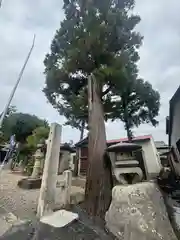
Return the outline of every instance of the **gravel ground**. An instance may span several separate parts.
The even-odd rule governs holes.
[[[22,176],[17,174],[13,174],[6,170],[2,170],[4,171],[0,171],[0,205],[1,209],[3,207],[7,212],[11,212],[17,216],[22,219],[34,219],[35,217],[35,212],[37,207],[37,203],[39,194],[39,190],[25,190],[21,189],[17,186],[17,182],[21,179],[22,179]]]
[[[39,190],[26,190],[20,189],[17,185],[17,183],[23,176],[17,174],[13,174],[8,171],[4,170],[0,172],[0,210],[2,211],[4,207],[6,212],[11,212],[20,218],[25,219],[32,220],[32,224],[34,222],[32,226],[27,224],[17,227],[13,228],[6,234],[1,239],[9,240],[18,239],[31,240],[29,239],[37,240],[41,240],[45,239],[49,240],[51,239],[58,240],[65,239],[70,240],[81,239],[94,240],[92,239],[102,240],[111,239],[102,229],[98,229],[97,226],[90,225],[90,220],[83,217],[82,213],[77,211],[81,219],[67,227],[62,229],[55,229],[47,225],[41,224],[33,220],[36,220],[35,213],[39,192]],[[73,191],[77,191],[79,187],[76,186]]]
[[[9,171],[5,170],[1,170],[3,171],[0,171],[0,208],[4,208],[7,212],[11,212],[15,215],[19,217],[21,219],[25,219],[34,220],[34,218],[36,218],[35,214],[37,207],[39,194],[39,190],[25,190],[18,187],[17,184],[20,179],[24,178],[24,176],[18,174],[14,174]],[[73,186],[71,190],[71,195],[76,197],[74,198],[77,199],[82,198],[82,192],[83,190],[81,185],[84,185],[84,180],[79,182],[78,183],[76,179],[74,180],[73,178],[73,183],[72,181]]]

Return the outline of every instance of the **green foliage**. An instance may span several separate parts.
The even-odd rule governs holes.
[[[27,137],[32,134],[33,130],[41,126],[47,126],[47,122],[44,122],[46,121],[40,119],[34,115],[27,114],[21,113],[13,113],[5,119],[3,128],[2,129],[5,139],[8,140],[12,134],[15,134],[16,138],[16,140],[23,143],[24,142],[25,142]]]
[[[160,97],[159,92],[153,89],[151,84],[142,80],[143,79],[138,79],[135,81],[129,81],[124,88],[123,88],[118,100],[114,101],[110,103],[113,110],[111,116],[112,120],[119,119],[123,122],[124,122],[125,128],[127,132],[128,138],[131,139],[132,137],[132,129],[135,125],[137,127],[143,123],[150,123],[154,126],[155,126],[159,123],[156,119],[157,114],[158,116],[160,105]]]
[[[32,135],[28,136],[27,139],[27,144],[29,147],[36,148],[37,146],[37,144],[42,143],[44,143],[46,139],[47,139],[49,134],[49,129],[50,131],[49,127],[42,127],[44,126],[36,128],[33,132]]]
[[[68,119],[66,123],[81,130],[83,121],[87,121],[88,115],[87,106],[88,102],[87,97],[87,79],[89,74],[93,73],[101,86],[101,90],[100,94],[103,101],[106,120],[111,114],[112,110],[109,103],[117,93],[117,89],[121,94],[121,89],[124,85],[130,76],[136,79],[137,75],[137,68],[136,63],[139,58],[138,53],[138,49],[141,45],[142,37],[134,30],[135,26],[140,22],[140,17],[132,14],[131,10],[134,6],[134,0],[120,0],[116,1],[112,0],[93,0],[89,1],[71,0],[72,1],[64,0],[65,19],[61,24],[60,29],[56,33],[51,45],[51,53],[47,54],[44,62],[45,66],[46,82],[44,93],[52,105],[62,114]]]
[[[25,163],[27,170],[29,173],[32,172],[34,161],[33,155],[35,152],[37,148],[37,144],[42,143],[40,144],[45,144],[45,141],[48,137],[50,128],[48,127],[50,126],[41,126],[33,130],[32,134],[28,136],[25,143],[23,144],[22,144],[20,152],[22,156],[23,155],[27,157],[24,158],[26,159],[26,163]]]
[[[10,106],[8,109],[7,113],[4,119],[0,133],[0,144],[4,144],[7,140],[10,140],[6,138],[4,131],[6,123],[7,118],[9,118],[12,114],[16,113],[17,110],[15,106]],[[0,115],[1,118],[2,114],[2,112]]]
[[[51,45],[51,53],[47,54],[44,62],[45,66],[46,82],[44,93],[52,105],[63,115],[67,118],[66,125],[70,125],[81,130],[84,122],[87,129],[88,113],[88,101],[87,80],[89,75],[93,73],[101,86],[101,94],[105,120],[112,119],[112,120],[119,119],[123,121],[129,138],[132,138],[132,128],[143,123],[150,123],[155,127],[157,123],[156,116],[158,115],[160,104],[160,97],[158,92],[154,90],[150,84],[138,78],[137,62],[139,59],[138,50],[141,44],[142,38],[134,29],[140,20],[140,17],[131,13],[135,3],[134,0],[96,0],[86,1],[74,0],[68,1],[64,1],[65,20],[61,24],[60,29],[56,33]]]

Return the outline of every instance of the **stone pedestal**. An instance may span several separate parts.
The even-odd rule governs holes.
[[[34,179],[30,178],[23,178],[25,179],[20,179],[22,180],[18,181],[18,186],[23,189],[40,189],[41,185],[41,178]]]
[[[36,153],[34,155],[35,160],[33,168],[33,171],[31,177],[23,179],[18,182],[18,186],[21,188],[26,189],[37,189],[41,187],[41,180],[40,175],[41,171],[41,167],[44,156],[44,155],[41,150],[41,146],[43,146],[39,144]]]
[[[107,211],[105,219],[107,228],[119,239],[124,239],[133,240],[137,239],[152,240],[177,240],[170,223],[164,202],[163,198],[156,184],[148,182],[146,183],[139,183],[134,185],[122,186],[117,186],[113,188],[112,193],[112,201],[109,210]]]

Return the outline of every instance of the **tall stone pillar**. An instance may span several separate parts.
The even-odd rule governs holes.
[[[42,179],[42,183],[41,186],[39,199],[37,211],[37,215],[39,218],[49,213],[50,212],[52,212],[55,204],[56,185],[57,179],[57,175],[59,162],[60,148],[61,138],[62,126],[58,124],[54,123],[51,125],[47,146],[47,150],[45,159],[44,168]]]

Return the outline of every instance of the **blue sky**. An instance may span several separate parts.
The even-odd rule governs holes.
[[[47,101],[42,91],[45,79],[43,74],[44,68],[43,62],[45,55],[50,50],[50,44],[55,32],[63,18],[62,4],[62,0],[41,0],[37,1],[33,0],[3,0],[2,8],[0,10],[0,111],[2,111],[25,58],[30,47],[34,32],[36,35],[36,43],[33,53],[13,101],[13,105],[16,105],[19,111],[30,113],[46,119],[50,122],[64,123],[64,118],[57,113]],[[135,11],[141,16],[142,20],[137,28],[144,37],[144,41],[140,51],[140,55],[141,59],[139,63],[140,74],[145,80],[150,81],[155,89],[159,90],[161,97],[161,108],[159,118],[160,123],[158,127],[154,128],[149,125],[143,125],[133,131],[137,135],[152,134],[155,140],[162,140],[167,141],[167,137],[165,134],[165,118],[168,114],[169,108],[169,101],[179,85],[180,67],[180,17],[179,12],[180,6],[180,2],[176,0],[137,0]],[[109,123],[106,126],[108,139],[119,138],[127,135],[121,122]],[[75,142],[79,139],[80,133],[76,130],[69,127],[63,127],[63,141],[73,140]]]

